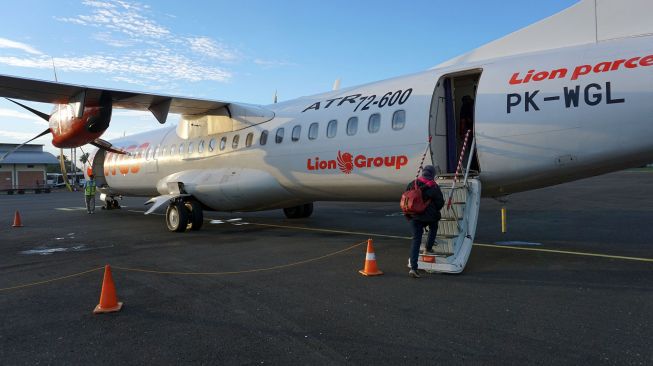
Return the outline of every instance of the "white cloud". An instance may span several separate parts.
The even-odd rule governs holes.
[[[131,3],[124,1],[109,1],[105,2],[95,1],[84,1],[83,4],[92,8],[92,13],[88,15],[79,15],[75,17],[56,18],[61,21],[100,28],[104,30],[108,30],[120,32],[134,38],[149,37],[157,39],[170,34],[169,30],[143,15],[146,11],[147,7],[137,3]]]
[[[40,126],[48,126],[48,122],[37,116],[31,113],[27,112],[21,112],[14,110],[6,108],[0,108],[0,117],[5,117],[15,119],[22,119],[29,120]]]
[[[254,59],[254,63],[265,68],[281,67],[288,66],[295,66],[296,64],[290,62],[284,61],[274,60]]]
[[[230,49],[226,46],[220,43],[219,43],[208,37],[192,37],[187,39],[192,50],[200,54],[225,61],[233,61],[239,58],[239,53],[235,50]]]
[[[135,41],[128,39],[119,39],[112,37],[111,33],[101,32],[102,33],[97,33],[93,35],[93,39],[100,41],[113,47],[123,48],[133,46],[135,43]]]
[[[14,41],[4,38],[0,38],[0,48],[4,48],[19,49],[28,53],[35,55],[41,55],[42,53],[31,46],[30,46],[26,44]]]
[[[214,66],[205,66],[185,56],[165,52],[147,51],[141,54],[130,54],[113,56],[99,55],[93,55],[78,57],[57,57],[53,59],[58,70],[68,71],[100,73],[115,75],[126,75],[131,76],[131,83],[137,83],[139,78],[151,81],[166,82],[171,80],[198,81],[207,80],[221,82],[225,82],[231,77],[231,73]],[[0,56],[0,63],[11,66],[44,69],[51,69],[53,60],[44,56],[32,58],[21,58],[10,56]]]
[[[0,130],[0,137],[13,140],[14,143],[22,143],[36,136],[38,134],[26,132],[21,132],[5,130]],[[48,142],[51,136],[47,135],[34,140],[32,143]],[[4,141],[10,143],[13,141]]]

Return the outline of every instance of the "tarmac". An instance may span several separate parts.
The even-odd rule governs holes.
[[[82,192],[0,196],[0,359],[3,365],[68,364],[136,364],[277,365],[299,364],[322,365],[346,364],[541,365],[652,365],[653,359],[653,171],[626,171],[510,196],[506,204],[483,198],[474,249],[464,273],[457,275],[426,274],[420,279],[408,278],[409,227],[395,203],[316,203],[312,218],[287,220],[280,211],[245,213],[205,213],[206,223],[200,232],[167,233],[162,215],[143,216],[145,198],[124,198],[122,210],[85,212]],[[111,264],[119,298],[125,305],[119,313],[95,315],[91,311],[98,304],[104,265]],[[366,239],[373,238],[381,277],[362,277]],[[508,233],[500,233],[500,206],[508,207]],[[11,228],[15,209],[19,209],[24,227]]]

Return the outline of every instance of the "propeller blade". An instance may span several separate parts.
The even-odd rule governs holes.
[[[20,103],[13,100],[9,98],[4,98],[20,106],[47,121],[49,121],[50,117],[51,116],[47,114],[39,111]]]
[[[62,174],[64,182],[68,190],[72,192],[72,188],[69,183],[68,179],[67,174],[64,157],[63,149],[60,149],[59,162],[60,160],[60,167]]]
[[[90,143],[90,144],[100,149],[119,154],[127,154],[127,152],[121,149],[117,149],[113,147],[113,145],[109,142],[105,140],[98,138],[91,142]]]
[[[34,140],[51,132],[49,128],[47,129],[31,139],[23,143],[10,151],[6,153],[2,156],[0,158],[0,162],[1,162],[7,157],[25,145]]]

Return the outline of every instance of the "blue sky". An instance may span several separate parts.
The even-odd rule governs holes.
[[[553,14],[577,2],[573,0],[517,1],[510,0],[457,2],[451,1],[309,1],[108,1],[74,0],[44,1],[25,0],[3,3],[3,21],[0,27],[0,74],[49,80],[53,80],[52,57],[60,81],[95,86],[261,104],[270,104],[277,89],[280,101],[330,90],[335,79],[341,78],[343,87],[370,82],[426,69]],[[4,100],[0,102],[0,142],[22,142],[46,128],[44,122]],[[112,123],[104,137],[108,139],[159,127],[154,118],[146,113],[116,110]],[[34,142],[45,144],[47,150],[56,153],[47,136]],[[51,106],[32,103],[34,107],[49,113]]]

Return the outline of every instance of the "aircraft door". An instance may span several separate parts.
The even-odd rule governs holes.
[[[455,173],[465,142],[465,135],[469,132],[465,150],[464,162],[466,163],[471,152],[472,158],[471,170],[480,170],[474,151],[471,151],[471,146],[474,135],[474,103],[478,84],[482,71],[476,69],[442,76],[436,85],[431,105],[430,128],[430,133],[432,137],[431,150],[433,164],[438,165],[443,173]]]
[[[446,118],[445,89],[443,83],[446,78],[441,78],[436,85],[431,104],[429,123],[429,134],[431,137],[431,145],[430,149],[432,165],[439,166],[442,172],[446,172],[447,168],[447,133]]]

